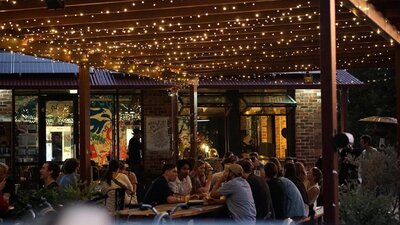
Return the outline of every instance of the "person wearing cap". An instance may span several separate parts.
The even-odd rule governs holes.
[[[218,180],[224,173],[225,171],[229,166],[230,165],[238,161],[236,156],[232,153],[233,154],[227,154],[226,153],[227,157],[223,159],[221,163],[222,165],[223,170],[214,174],[213,175],[211,182],[211,190],[214,187]]]
[[[129,140],[128,149],[128,159],[127,161],[129,165],[131,171],[135,173],[139,180],[141,180],[142,176],[141,168],[143,164],[142,155],[142,145],[140,141],[141,137],[141,130],[139,129],[134,129],[132,132],[133,137]]]
[[[243,168],[238,164],[231,164],[225,171],[225,173],[220,177],[210,193],[210,197],[215,198],[220,198],[221,196],[225,196],[227,206],[231,216],[237,223],[242,224],[255,224],[256,220],[256,210],[251,189],[249,183],[242,177],[243,173]]]

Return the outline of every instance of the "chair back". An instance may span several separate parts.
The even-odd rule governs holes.
[[[107,203],[113,200],[114,200],[114,210],[116,211],[123,210],[125,207],[125,191],[127,191],[123,188],[114,188],[116,189],[111,189],[106,192],[107,197],[105,201],[105,206],[108,208],[110,208]]]

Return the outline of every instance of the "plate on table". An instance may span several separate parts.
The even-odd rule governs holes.
[[[204,200],[189,200],[187,203],[187,205],[191,206],[202,205],[204,204]]]

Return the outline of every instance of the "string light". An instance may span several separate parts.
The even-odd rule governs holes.
[[[11,50],[50,57],[77,63],[85,62],[95,66],[144,75],[163,80],[185,82],[194,77],[210,77],[223,75],[227,80],[232,75],[246,74],[245,79],[255,79],[250,74],[254,74],[258,79],[267,71],[307,70],[319,69],[319,19],[318,4],[311,1],[302,4],[282,3],[278,10],[273,10],[271,5],[278,4],[257,0],[252,0],[241,3],[225,1],[214,3],[198,3],[167,1],[140,1],[125,3],[89,3],[84,7],[80,6],[75,10],[53,12],[48,15],[32,10],[35,17],[31,19],[29,13],[19,14],[14,18],[0,19],[1,42]],[[392,61],[391,52],[395,44],[392,39],[389,43],[379,36],[382,30],[372,30],[367,27],[368,21],[364,18],[357,17],[341,3],[337,8],[337,32],[338,66],[382,64],[387,64]],[[17,7],[22,7],[15,3],[5,6],[3,15]],[[93,54],[103,55],[96,61],[91,59]],[[192,8],[196,8],[195,13],[190,12]]]

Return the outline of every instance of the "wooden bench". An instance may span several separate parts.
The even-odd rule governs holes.
[[[323,206],[317,206],[315,210],[315,214],[313,220],[314,224],[322,224],[322,220],[324,212]],[[307,217],[299,221],[295,221],[299,224],[304,224],[312,222],[311,219],[311,217]]]

